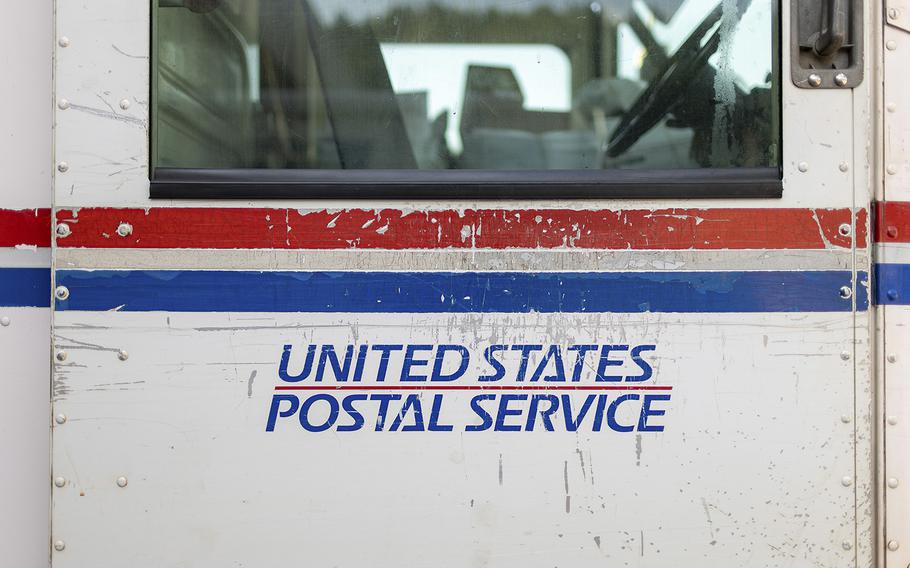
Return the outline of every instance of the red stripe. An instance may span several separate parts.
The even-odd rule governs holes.
[[[448,210],[425,212],[408,212],[390,209],[383,210],[299,211],[293,209],[235,208],[182,208],[122,209],[94,208],[58,211],[57,220],[71,225],[72,235],[57,240],[61,247],[123,248],[276,249],[451,249],[565,248],[618,250],[691,249],[799,249],[850,248],[851,237],[839,235],[839,225],[851,223],[850,209],[678,209],[614,211],[600,210]],[[866,247],[865,209],[857,215],[858,247]],[[126,237],[117,236],[117,226],[124,222],[132,225],[132,233]]]
[[[49,247],[51,243],[51,215],[49,209],[9,210],[0,209],[0,247],[12,247],[20,245],[43,247]]]
[[[355,385],[339,386],[315,385],[298,386],[276,386],[275,391],[417,391],[518,391],[522,390],[531,391],[669,391],[673,388],[669,386],[656,386],[652,385],[644,386],[594,385]]]
[[[885,201],[876,203],[875,241],[882,243],[910,243],[910,202]]]

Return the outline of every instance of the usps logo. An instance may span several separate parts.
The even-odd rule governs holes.
[[[671,400],[672,386],[656,384],[654,369],[655,344],[489,344],[481,347],[456,344],[312,344],[304,345],[284,344],[277,369],[277,380],[268,413],[266,432],[290,426],[309,433],[366,431],[385,432],[532,432],[536,430],[575,432],[662,432],[665,426],[663,419]]]

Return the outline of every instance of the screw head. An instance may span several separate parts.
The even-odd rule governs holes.
[[[59,300],[65,300],[69,298],[70,293],[67,287],[63,286],[58,286],[55,290],[55,297]]]
[[[849,361],[851,357],[851,354],[847,351],[842,351],[840,355],[840,358],[844,361]]]
[[[61,98],[58,102],[58,108],[61,110],[65,110],[69,108],[70,108],[70,102],[65,98]]]
[[[852,288],[848,286],[844,286],[840,288],[839,293],[840,297],[844,299],[849,299],[852,297],[853,293]]]
[[[126,361],[129,357],[129,355],[127,351],[120,349],[122,350],[119,350],[117,355],[119,360],[122,361]]]
[[[7,327],[10,325],[11,321],[9,317],[5,316],[1,317],[0,318],[0,326]]]
[[[899,234],[899,232],[896,226],[888,226],[886,229],[886,235],[890,238],[897,238]]]
[[[897,45],[895,41],[891,40],[890,40],[886,42],[886,48],[891,51],[897,50],[896,49]]]
[[[846,424],[850,423],[852,421],[852,417],[849,415],[845,414],[841,416],[841,421]]]
[[[888,416],[887,420],[888,424],[893,426],[898,424],[898,420],[896,416]]]
[[[56,352],[55,357],[57,361],[62,362],[66,360],[67,359],[67,355],[66,351],[62,350]]]
[[[893,103],[887,103],[886,106],[886,110],[891,113],[894,113],[896,110],[896,104],[892,102]]]
[[[66,546],[64,541],[60,540],[57,540],[54,544],[54,549],[59,552],[64,550]]]
[[[899,15],[898,9],[892,8],[888,10],[888,18],[893,20],[898,19]]]
[[[899,480],[896,478],[889,478],[887,482],[888,487],[892,489],[896,489],[899,485]]]
[[[844,476],[841,481],[842,485],[846,487],[847,487],[851,486],[853,482],[853,478],[850,476]]]
[[[60,425],[64,424],[67,420],[66,414],[60,413],[55,416],[55,422],[59,425]]]
[[[840,87],[846,87],[848,84],[848,77],[843,73],[836,73],[834,80],[835,84]]]
[[[849,164],[846,162],[841,162],[838,167],[841,172],[847,172],[849,169]]]
[[[848,541],[843,541],[842,546],[843,549],[848,551],[852,549],[852,543]]]
[[[66,482],[65,478],[57,476],[54,480],[54,485],[59,488],[60,488],[64,487]]]
[[[896,175],[897,171],[897,167],[893,164],[889,164],[886,168],[886,172],[890,175]]]
[[[809,167],[808,163],[806,162],[800,162],[797,167],[800,172],[804,173],[808,171]]]
[[[57,170],[62,173],[64,173],[68,171],[69,167],[68,163],[64,161],[62,161],[57,164]]]
[[[126,110],[129,109],[131,104],[129,100],[125,98],[119,102],[120,109]]]
[[[898,359],[896,353],[892,353],[887,355],[887,361],[890,363],[896,363]]]
[[[117,478],[116,483],[118,487],[123,488],[127,486],[128,484],[128,480],[126,477],[122,476]]]
[[[58,45],[63,48],[69,47],[70,43],[70,39],[66,36],[61,36],[58,40]]]
[[[897,551],[900,547],[900,543],[896,540],[892,540],[888,542],[887,547],[889,551],[893,552]]]
[[[116,231],[119,236],[124,237],[128,236],[133,233],[133,228],[131,224],[127,223],[120,223]]]
[[[71,234],[71,229],[69,225],[65,223],[59,223],[56,227],[56,234],[58,237],[65,238]]]
[[[893,301],[898,299],[899,295],[897,290],[895,289],[889,289],[886,294],[888,299]]]
[[[820,75],[814,73],[809,75],[807,80],[809,85],[814,88],[820,87],[822,83],[822,79]]]
[[[846,237],[851,235],[852,233],[852,228],[850,224],[845,223],[840,225],[838,231],[841,236],[845,236]]]

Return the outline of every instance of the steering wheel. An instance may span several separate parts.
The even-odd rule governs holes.
[[[720,43],[720,25],[703,44],[702,40],[706,33],[719,22],[723,15],[723,4],[719,3],[693,31],[673,56],[668,59],[659,72],[625,114],[613,133],[607,145],[606,154],[610,157],[616,157],[622,154],[638,141],[638,139],[664,118],[682,99],[688,85],[708,64],[708,60],[716,51]],[[737,2],[738,13],[742,14],[751,1],[741,2]]]

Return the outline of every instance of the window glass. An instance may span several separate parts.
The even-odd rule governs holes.
[[[159,0],[155,15],[155,44],[153,165],[170,168],[567,170],[631,168],[652,169],[778,166],[779,114],[775,41],[776,4],[769,0],[275,0]]]

